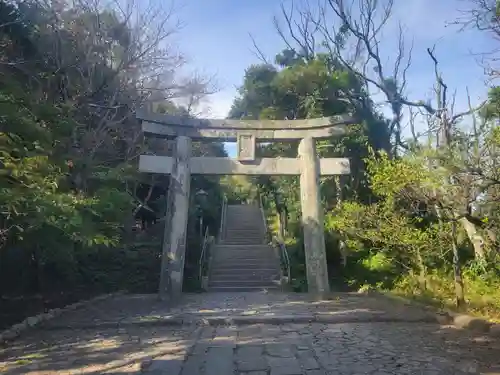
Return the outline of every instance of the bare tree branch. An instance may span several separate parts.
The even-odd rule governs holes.
[[[258,46],[255,39],[251,33],[249,33],[253,46],[254,50],[253,53],[259,60],[265,64],[270,64],[270,62],[262,51]]]

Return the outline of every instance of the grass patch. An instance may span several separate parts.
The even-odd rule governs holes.
[[[435,272],[427,277],[426,291],[421,289],[417,279],[411,275],[407,275],[401,278],[395,285],[391,292],[402,297],[414,300],[414,301],[438,308],[447,308],[451,310],[455,310],[454,286],[452,277],[448,274]],[[465,293],[467,305],[467,312],[473,315],[487,319],[496,322],[500,322],[500,282],[497,278],[487,274],[479,276],[469,272],[465,271],[463,276],[465,287]]]
[[[15,365],[21,366],[28,365],[32,363],[32,361],[28,359],[19,359],[14,362]]]
[[[36,359],[42,359],[46,357],[47,356],[41,353],[32,353],[27,355],[26,355],[21,358],[24,359],[29,360]]]

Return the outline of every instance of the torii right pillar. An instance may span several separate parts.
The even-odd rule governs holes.
[[[301,167],[300,181],[301,195],[302,222],[304,237],[304,245],[308,287],[309,292],[320,297],[324,296],[329,293],[330,289],[329,285],[325,243],[324,230],[324,214],[321,205],[320,187],[319,183],[320,171],[320,162],[316,152],[316,146],[315,139],[311,137],[307,137],[302,139],[299,145],[298,151]]]

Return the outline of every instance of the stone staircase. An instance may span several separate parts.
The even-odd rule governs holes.
[[[259,206],[255,205],[227,205],[226,218],[224,225],[225,230],[219,242],[213,246],[209,277],[209,291],[223,291],[227,292],[269,290],[279,288],[280,272],[279,260],[273,248],[265,243],[265,230]]]

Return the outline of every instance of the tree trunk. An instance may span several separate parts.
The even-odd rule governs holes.
[[[466,309],[466,306],[464,292],[464,286],[461,269],[459,253],[457,239],[457,233],[456,222],[452,222],[452,239],[453,261],[453,267],[455,290],[455,294],[456,306],[458,310],[462,311]]]
[[[416,249],[417,258],[419,269],[419,286],[422,292],[426,290],[427,288],[426,284],[427,285],[426,281],[427,276],[426,267],[423,258],[421,254],[420,249]]]
[[[482,236],[478,231],[475,225],[464,217],[458,220],[466,232],[469,239],[474,249],[475,259],[478,260],[483,261],[487,258],[485,257],[484,244],[485,242]]]

